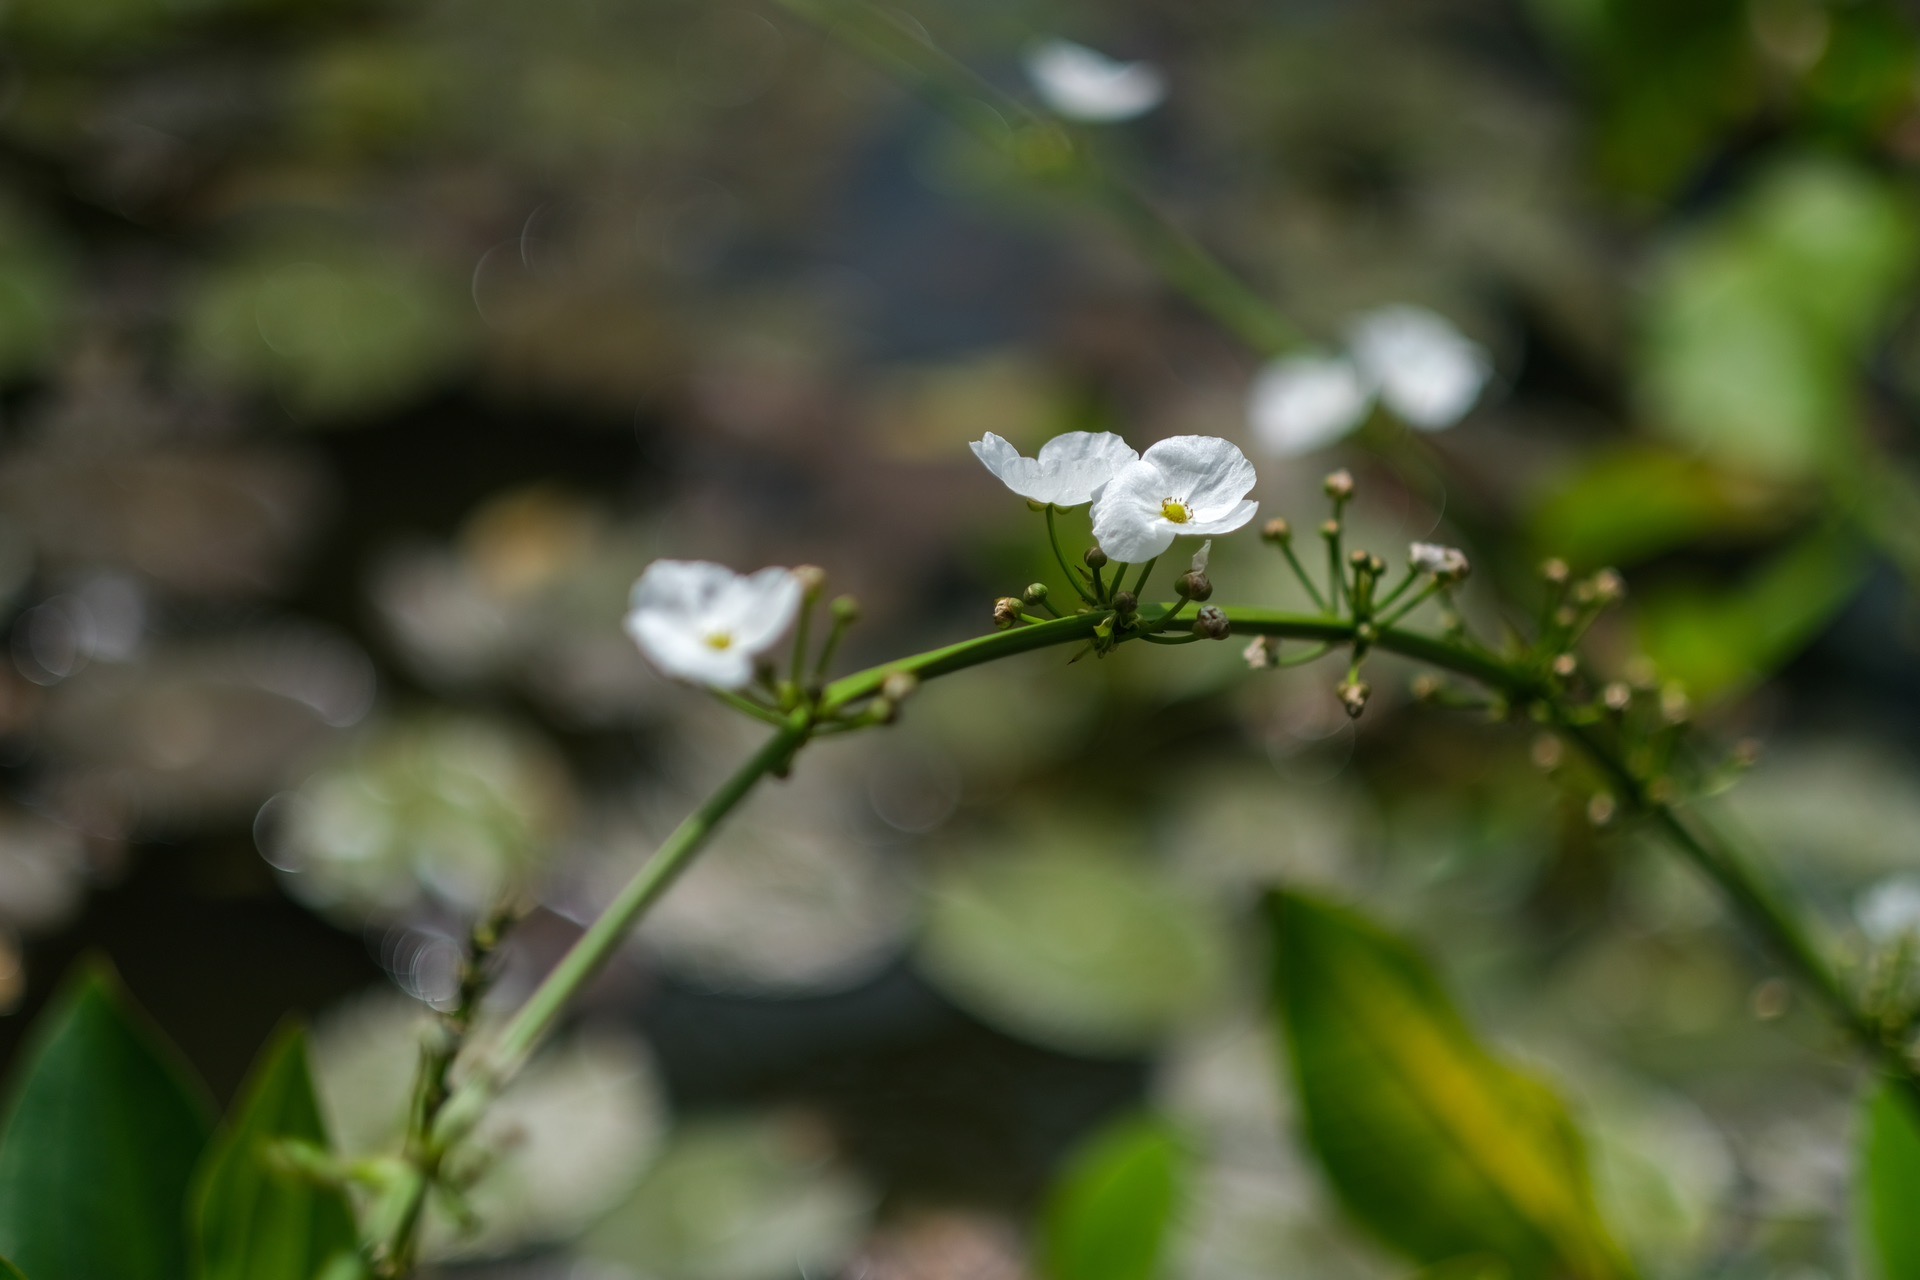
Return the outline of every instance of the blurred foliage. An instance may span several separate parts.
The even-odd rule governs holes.
[[[1898,0],[1455,0],[913,3],[897,14],[913,47],[964,59],[967,131],[777,5],[598,0],[12,0],[0,14],[0,487],[0,1007],[16,1100],[0,1174],[42,1204],[27,1099],[124,1084],[154,1106],[62,1112],[80,1185],[185,1184],[180,1133],[135,1148],[144,1127],[198,1108],[118,993],[53,994],[73,954],[102,946],[235,1111],[234,1125],[315,1135],[291,1044],[242,1075],[289,1005],[312,1010],[323,1126],[356,1158],[390,1146],[422,1035],[456,979],[466,916],[509,889],[531,908],[499,975],[504,1007],[754,739],[644,669],[617,623],[632,577],[655,555],[824,566],[865,608],[842,659],[850,667],[975,633],[992,598],[1046,573],[1038,521],[1003,504],[964,446],[989,428],[1029,446],[1062,429],[1224,434],[1257,451],[1247,391],[1272,345],[1339,349],[1352,318],[1407,304],[1434,309],[1486,348],[1495,378],[1458,427],[1411,437],[1389,411],[1320,456],[1260,462],[1262,514],[1316,522],[1325,470],[1355,472],[1350,536],[1384,556],[1431,537],[1470,551],[1469,622],[1492,644],[1539,609],[1538,561],[1628,569],[1628,608],[1593,635],[1597,660],[1721,737],[1765,736],[1769,751],[1727,798],[1867,982],[1885,970],[1912,855],[1920,668],[1920,318],[1915,301],[1920,26]],[[1521,1279],[1552,1256],[1629,1252],[1651,1280],[1836,1278],[1871,1244],[1895,1277],[1908,1133],[1884,1097],[1865,1105],[1809,1012],[1778,994],[1701,886],[1586,817],[1595,778],[1529,754],[1530,728],[1416,708],[1384,662],[1365,719],[1346,720],[1325,669],[1248,675],[1233,644],[1072,664],[1041,654],[924,688],[888,734],[822,749],[740,815],[591,995],[588,1024],[536,1063],[481,1144],[499,1158],[471,1187],[477,1232],[432,1208],[433,1263],[446,1275],[772,1279],[837,1269],[882,1280],[1096,1274],[1406,1280],[1365,1226],[1452,1280]],[[1157,70],[1166,101],[1132,122],[1070,126],[1105,184],[985,145],[1047,96],[1022,78],[1035,45],[1060,36]],[[1282,565],[1252,538],[1214,548],[1219,600],[1296,608]],[[1273,945],[1295,1038],[1315,1052],[1312,1090],[1280,1090],[1256,959]],[[1,1195],[0,1248],[41,1280],[40,1218]],[[1246,282],[1234,287],[1156,237],[1128,186]],[[1534,1171],[1535,1202],[1475,1170],[1489,1142]],[[1257,903],[1276,882],[1307,927],[1271,939]],[[1405,927],[1443,976],[1376,927],[1319,906],[1324,897]],[[1509,1064],[1508,1046],[1552,1076],[1584,1123]],[[287,1191],[232,1174],[241,1219]],[[131,1218],[73,1246],[134,1249]],[[1417,1087],[1445,1077],[1474,1125]],[[1401,1071],[1413,1043],[1443,1071]]]

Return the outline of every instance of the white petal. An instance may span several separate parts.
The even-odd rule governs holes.
[[[627,616],[627,629],[645,656],[656,668],[669,677],[724,689],[739,689],[749,684],[753,676],[753,656],[737,646],[715,650],[702,632],[657,615],[635,611]]]
[[[1156,466],[1164,478],[1167,489],[1159,497],[1175,499],[1188,507],[1195,522],[1213,521],[1235,510],[1255,485],[1255,468],[1238,447],[1223,438],[1200,436],[1175,436],[1151,445],[1141,459]]]
[[[1091,501],[1121,468],[1137,460],[1139,455],[1119,436],[1111,432],[1093,433],[1075,431],[1056,436],[1041,448],[1037,456],[1043,483],[1051,495],[1040,499],[1062,507],[1078,506]]]
[[[1116,122],[1140,116],[1160,104],[1167,92],[1164,77],[1156,66],[1143,62],[1121,63],[1077,43],[1056,39],[1035,46],[1026,57],[1026,72],[1046,105],[1063,117],[1088,122]]]
[[[632,588],[631,607],[633,611],[686,619],[695,626],[708,617],[716,601],[738,577],[731,569],[709,562],[658,560],[649,565]]]
[[[772,647],[789,629],[797,616],[804,593],[801,583],[790,569],[765,568],[749,576],[736,579],[721,603],[721,619],[734,639],[734,646],[756,657]]]
[[[1184,535],[1222,535],[1236,531],[1251,521],[1257,512],[1259,504],[1252,500],[1243,500],[1234,506],[1207,519],[1196,519],[1186,525],[1174,527],[1177,533]]]
[[[1449,428],[1470,410],[1492,374],[1492,363],[1484,348],[1466,337],[1447,318],[1424,308],[1397,304],[1361,316],[1350,334],[1351,351],[1363,374],[1377,389],[1384,404],[1410,425],[1428,431]]]
[[[1212,540],[1208,539],[1193,556],[1190,565],[1190,571],[1197,573],[1205,573],[1209,565]]]
[[[1249,388],[1248,419],[1257,439],[1268,450],[1284,457],[1315,451],[1349,434],[1364,421],[1373,397],[1358,370],[1345,358],[1304,354],[1272,360],[1262,368]]]
[[[1013,492],[1030,500],[1067,508],[1087,504],[1118,469],[1138,457],[1120,437],[1111,433],[1070,432],[1056,437],[1043,446],[1037,458],[1025,458],[1004,438],[990,432],[970,446],[981,462]]]
[[[1094,501],[1091,513],[1095,540],[1109,559],[1124,563],[1141,563],[1168,549],[1179,527],[1164,519],[1161,506],[1168,495],[1168,477],[1153,463],[1144,457],[1121,470]]]

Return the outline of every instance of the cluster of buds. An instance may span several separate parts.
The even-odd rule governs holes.
[[[1469,576],[1471,569],[1468,559],[1460,549],[1435,543],[1417,542],[1410,545],[1409,558],[1414,569],[1443,582],[1461,582]]]

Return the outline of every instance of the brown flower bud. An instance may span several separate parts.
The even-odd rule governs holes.
[[[1003,630],[1014,626],[1020,619],[1022,603],[1019,599],[1012,597],[1002,597],[995,602],[992,615],[995,627]]]
[[[1182,575],[1176,580],[1175,589],[1180,596],[1198,602],[1203,602],[1209,599],[1213,591],[1213,587],[1207,574],[1202,571],[1194,570]]]
[[[1112,599],[1112,605],[1116,614],[1124,618],[1134,614],[1137,610],[1138,603],[1136,597],[1132,592],[1122,591],[1115,594]]]
[[[1230,623],[1224,614],[1218,607],[1207,605],[1199,611],[1192,626],[1193,634],[1212,640],[1225,640],[1231,633]]]
[[[1097,545],[1087,549],[1083,554],[1083,560],[1090,567],[1096,569],[1105,567],[1109,561],[1107,556]]]

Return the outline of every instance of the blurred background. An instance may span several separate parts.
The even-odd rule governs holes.
[[[1597,638],[1608,663],[1683,680],[1695,718],[1767,751],[1725,803],[1852,953],[1920,926],[1920,501],[1919,311],[1920,32],[1903,5],[1868,0],[1244,0],[916,3],[905,19],[1012,97],[1080,115],[1074,135],[1326,351],[1374,308],[1427,307],[1479,345],[1492,378],[1457,426],[1415,434],[1382,408],[1353,436],[1304,453],[1254,429],[1257,350],[1162,276],[1097,202],[1031,175],[820,30],[756,0],[11,0],[0,29],[0,1061],[75,956],[102,950],[223,1099],[289,1011],[313,1019],[332,1119],[350,1149],[376,1150],[401,1118],[416,1024],[450,992],[466,920],[512,886],[540,904],[514,940],[497,998],[510,1004],[760,731],[649,672],[618,626],[630,582],[653,556],[822,566],[866,607],[844,669],[985,631],[992,599],[1046,574],[1041,525],[967,453],[988,429],[1031,449],[1062,429],[1227,435],[1260,464],[1263,512],[1313,526],[1327,470],[1353,467],[1355,540],[1396,562],[1414,537],[1466,544],[1483,634],[1531,615],[1542,556],[1626,572],[1632,599]],[[1076,664],[1042,653],[926,687],[895,729],[817,747],[715,842],[496,1119],[507,1156],[478,1192],[484,1230],[438,1236],[445,1275],[588,1280],[1019,1280],[1048,1187],[1086,1144],[1144,1111],[1174,1126],[1196,1164],[1170,1270],[1196,1279],[1402,1277],[1408,1269],[1346,1227],[1298,1141],[1265,1014],[1257,891],[1275,880],[1350,899],[1426,944],[1481,1029],[1564,1088],[1594,1141],[1602,1197],[1650,1276],[1815,1279],[1856,1274],[1846,1195],[1853,1079],[1823,1021],[1783,994],[1712,897],[1665,853],[1591,829],[1585,792],[1541,775],[1525,729],[1411,706],[1405,669],[1379,662],[1365,718],[1345,718],[1331,667],[1249,674],[1234,643]],[[1117,105],[1076,110],[1031,55],[1057,37],[1148,65]],[[1302,608],[1271,551],[1247,535],[1214,549],[1219,601]]]

